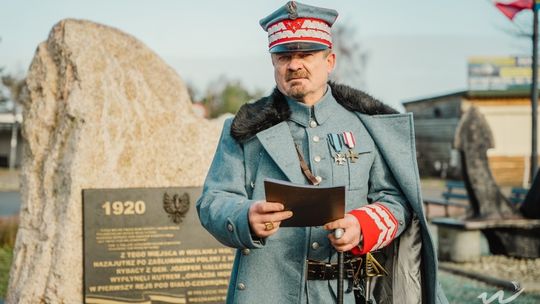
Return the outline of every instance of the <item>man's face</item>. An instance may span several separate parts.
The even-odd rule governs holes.
[[[329,74],[335,66],[335,55],[330,51],[310,51],[306,52],[298,52],[276,53],[271,54],[274,68],[274,75],[278,89],[285,95],[308,104],[313,104],[319,100],[324,94]]]

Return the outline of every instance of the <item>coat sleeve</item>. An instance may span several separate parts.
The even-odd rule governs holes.
[[[245,170],[243,148],[230,134],[231,119],[226,119],[215,155],[205,181],[201,197],[197,200],[197,211],[202,224],[216,239],[225,245],[236,248],[257,248],[262,246],[261,242],[252,238],[248,218],[249,208],[254,201],[249,199],[245,188]]]
[[[357,218],[360,224],[362,235],[362,240],[359,247],[353,248],[352,253],[356,255],[364,254],[384,247],[389,244],[404,231],[410,221],[411,213],[408,203],[405,197],[402,193],[392,173],[376,147],[375,150],[375,157],[370,172],[368,200],[371,203],[362,207],[348,212]]]

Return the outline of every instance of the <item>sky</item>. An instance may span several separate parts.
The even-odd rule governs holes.
[[[210,83],[223,76],[239,81],[251,90],[258,89],[268,92],[275,86],[272,67],[267,49],[267,35],[258,24],[259,20],[281,6],[286,1],[268,0],[193,1],[179,0],[94,0],[90,1],[70,0],[18,0],[5,2],[0,5],[0,66],[12,74],[25,75],[38,44],[46,39],[53,25],[65,18],[85,19],[115,27],[136,37],[153,50],[178,72],[181,77],[202,93]],[[353,28],[356,34],[350,38],[361,43],[368,55],[365,71],[365,91],[391,105],[400,108],[402,102],[467,89],[467,58],[473,56],[528,55],[532,46],[529,40],[513,36],[507,32],[518,27],[498,11],[490,0],[389,0],[385,1],[351,0],[324,1],[310,0],[302,3],[333,8],[339,12],[337,23]],[[532,19],[532,12],[523,12],[518,15],[516,23],[526,27]]]

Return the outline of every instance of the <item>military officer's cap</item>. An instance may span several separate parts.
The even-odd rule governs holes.
[[[331,27],[337,18],[338,14],[336,10],[307,5],[294,1],[290,1],[278,9],[268,16],[260,20],[260,24],[264,30],[268,32],[269,46],[269,52],[274,53],[297,51],[310,51],[323,50],[332,48]]]

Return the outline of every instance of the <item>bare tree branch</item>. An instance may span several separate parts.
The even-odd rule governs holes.
[[[332,80],[353,86],[357,88],[365,88],[365,69],[368,58],[368,54],[361,43],[357,40],[356,29],[345,24],[346,25],[338,25],[332,30],[333,44],[333,48],[337,58],[336,67],[332,75]]]

